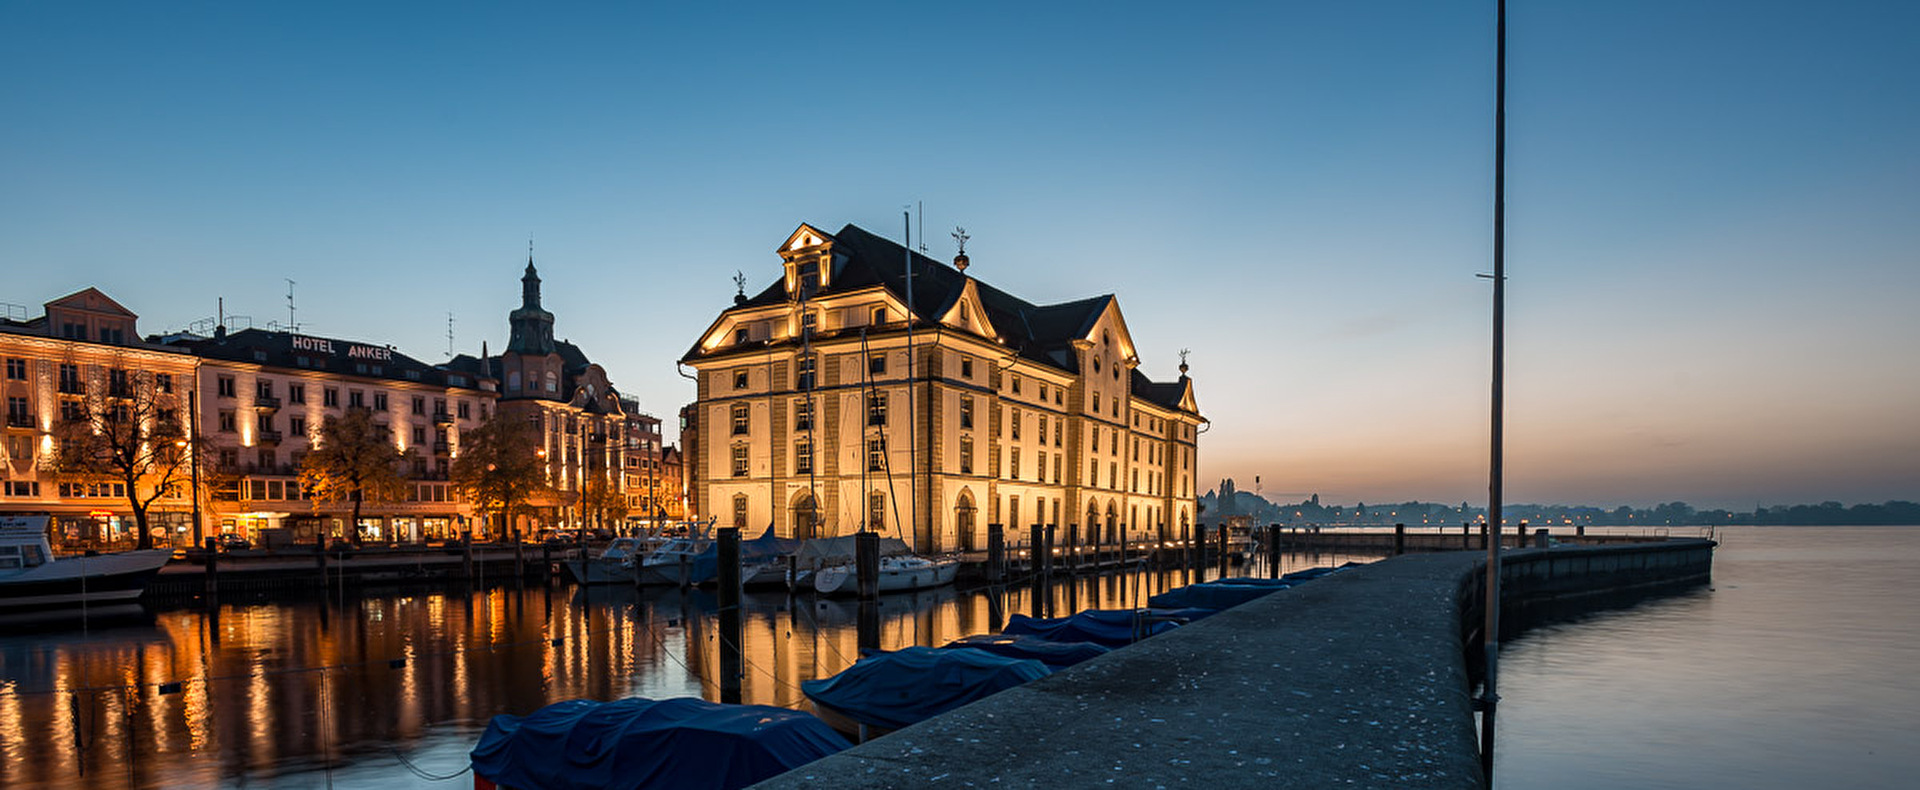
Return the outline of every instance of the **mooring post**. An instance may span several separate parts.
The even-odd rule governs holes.
[[[1549,529],[1545,528],[1539,528],[1534,531],[1534,548],[1548,548],[1550,544],[1549,533]]]
[[[1471,549],[1471,537],[1472,535],[1470,522],[1463,522],[1462,527],[1462,549]]]
[[[1586,527],[1583,525],[1577,525],[1575,532],[1576,537],[1585,538],[1585,531]]]
[[[879,547],[879,534],[874,532],[860,532],[856,538],[856,569],[859,598],[864,601],[873,601],[877,595],[880,556]]]
[[[1005,582],[1005,560],[1004,529],[1003,525],[996,523],[988,524],[988,538],[987,579],[994,584],[999,584]]]
[[[1282,558],[1280,543],[1281,526],[1276,523],[1268,526],[1266,537],[1266,548],[1268,557],[1269,575],[1270,579],[1278,578],[1280,574],[1280,566]]]
[[[1223,523],[1219,528],[1219,551],[1218,556],[1219,578],[1227,578],[1230,574],[1230,534],[1228,525]]]
[[[217,579],[218,575],[218,558],[217,539],[209,537],[205,539],[206,561],[206,568],[205,581],[206,591],[211,594],[217,593],[218,587]]]
[[[743,665],[741,649],[742,625],[740,606],[742,579],[740,560],[740,536],[738,527],[725,527],[717,530],[716,545],[718,584],[717,592],[720,628],[720,672],[721,702],[729,704],[738,704],[741,700]]]
[[[525,547],[523,543],[517,541],[514,543],[515,553],[515,574],[517,579],[524,583],[526,577],[526,568]]]
[[[470,580],[475,577],[473,542],[473,533],[469,530],[462,532],[463,556],[466,577]]]
[[[1041,557],[1042,548],[1044,543],[1043,528],[1040,524],[1035,523],[1029,526],[1029,534],[1027,543],[1028,565],[1027,572],[1029,576],[1037,576],[1042,572]]]
[[[551,582],[554,574],[553,562],[551,554],[551,544],[543,542],[541,545],[542,556],[541,565],[541,576],[544,581]]]
[[[1398,556],[1404,554],[1406,550],[1406,525],[1403,523],[1396,523],[1395,526],[1393,550],[1393,555]]]
[[[1067,532],[1067,539],[1066,562],[1068,575],[1077,575],[1079,571],[1079,555],[1080,529],[1078,524],[1069,524]]]
[[[1516,528],[1516,548],[1525,547],[1528,535],[1528,522],[1522,519]]]
[[[1045,531],[1043,553],[1043,575],[1050,580],[1055,568],[1054,557],[1058,524],[1047,524]]]

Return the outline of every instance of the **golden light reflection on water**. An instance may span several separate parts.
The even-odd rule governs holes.
[[[492,715],[527,713],[560,699],[695,696],[718,701],[727,695],[722,628],[714,595],[703,591],[529,585],[482,590],[418,589],[381,594],[282,595],[163,609],[148,623],[75,632],[0,637],[0,787],[145,787],[321,784],[318,772],[360,770],[360,785],[391,787],[411,779],[395,755],[431,748],[439,765],[458,763]],[[948,589],[884,596],[867,615],[874,647],[888,650],[998,631],[1010,614],[1065,614],[1082,609],[1144,606],[1148,596],[1192,581],[1182,571],[1086,577],[1053,584],[1041,598],[1025,586],[994,593]],[[862,653],[860,603],[753,593],[742,602],[738,687],[741,701],[806,709],[801,683],[843,671]],[[1348,557],[1287,557],[1283,570],[1342,562]],[[178,693],[160,694],[161,683],[181,683]],[[342,773],[332,785],[355,785]]]

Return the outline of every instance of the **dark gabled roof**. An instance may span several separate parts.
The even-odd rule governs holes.
[[[1186,391],[1186,378],[1184,374],[1176,382],[1153,382],[1136,369],[1131,371],[1129,384],[1131,393],[1139,399],[1176,411],[1182,411],[1181,401]]]
[[[432,366],[407,356],[385,345],[279,331],[245,329],[219,337],[175,340],[168,344],[205,359],[224,360],[282,368],[323,371],[343,375],[414,382],[479,390],[482,376],[476,371]],[[292,340],[297,337],[323,344],[331,349],[296,349]],[[357,357],[350,355],[349,348],[377,349],[384,358]]]

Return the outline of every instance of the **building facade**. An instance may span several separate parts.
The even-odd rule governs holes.
[[[681,417],[691,501],[722,524],[804,538],[845,534],[868,528],[907,539],[920,552],[983,549],[987,525],[1055,525],[1065,539],[1088,545],[1186,536],[1196,521],[1196,434],[1203,423],[1183,361],[1177,380],[1157,383],[1145,377],[1117,300],[1111,294],[1052,306],[1029,303],[969,276],[964,253],[946,266],[850,224],[832,235],[804,223],[779,246],[780,278],[755,296],[738,295],[680,360],[697,373],[697,399]]]
[[[532,499],[529,514],[519,517],[513,528],[523,535],[538,535],[561,529],[595,528],[618,531],[648,520],[644,501],[649,481],[661,480],[657,462],[648,460],[661,449],[660,420],[639,410],[637,402],[621,396],[599,364],[592,362],[578,346],[554,337],[554,315],[541,305],[541,279],[530,257],[522,276],[522,305],[509,314],[510,337],[501,355],[457,356],[447,367],[498,379],[500,415],[526,421],[536,427],[547,473],[547,488]]]
[[[84,430],[103,415],[118,414],[142,422],[150,435],[161,421],[177,429],[184,416],[198,361],[185,351],[141,340],[135,314],[96,289],[90,288],[44,303],[41,317],[0,318],[0,363],[5,367],[0,386],[8,414],[0,447],[0,514],[49,514],[56,547],[77,548],[126,547],[136,539],[130,495],[153,501],[148,516],[158,546],[191,541],[191,486],[178,469],[152,470],[137,477],[130,493],[126,482],[101,475],[62,474],[57,461],[58,446],[65,431]]]
[[[351,503],[316,500],[301,488],[298,478],[303,457],[314,446],[324,420],[358,409],[370,411],[375,424],[390,430],[395,446],[406,456],[407,494],[401,502],[364,502],[358,530],[366,540],[404,542],[453,539],[476,526],[471,509],[454,494],[448,482],[449,465],[459,451],[460,435],[488,419],[498,395],[492,380],[423,363],[382,345],[281,331],[250,329],[229,333],[221,327],[212,338],[181,337],[170,344],[198,356],[196,432],[206,442],[209,467],[205,475],[209,532],[235,534],[254,542],[307,542],[348,536]]]

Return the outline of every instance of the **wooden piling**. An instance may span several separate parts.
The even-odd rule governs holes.
[[[987,578],[991,583],[1000,584],[1004,582],[1006,576],[1005,563],[1004,526],[998,523],[988,524],[988,541]]]

